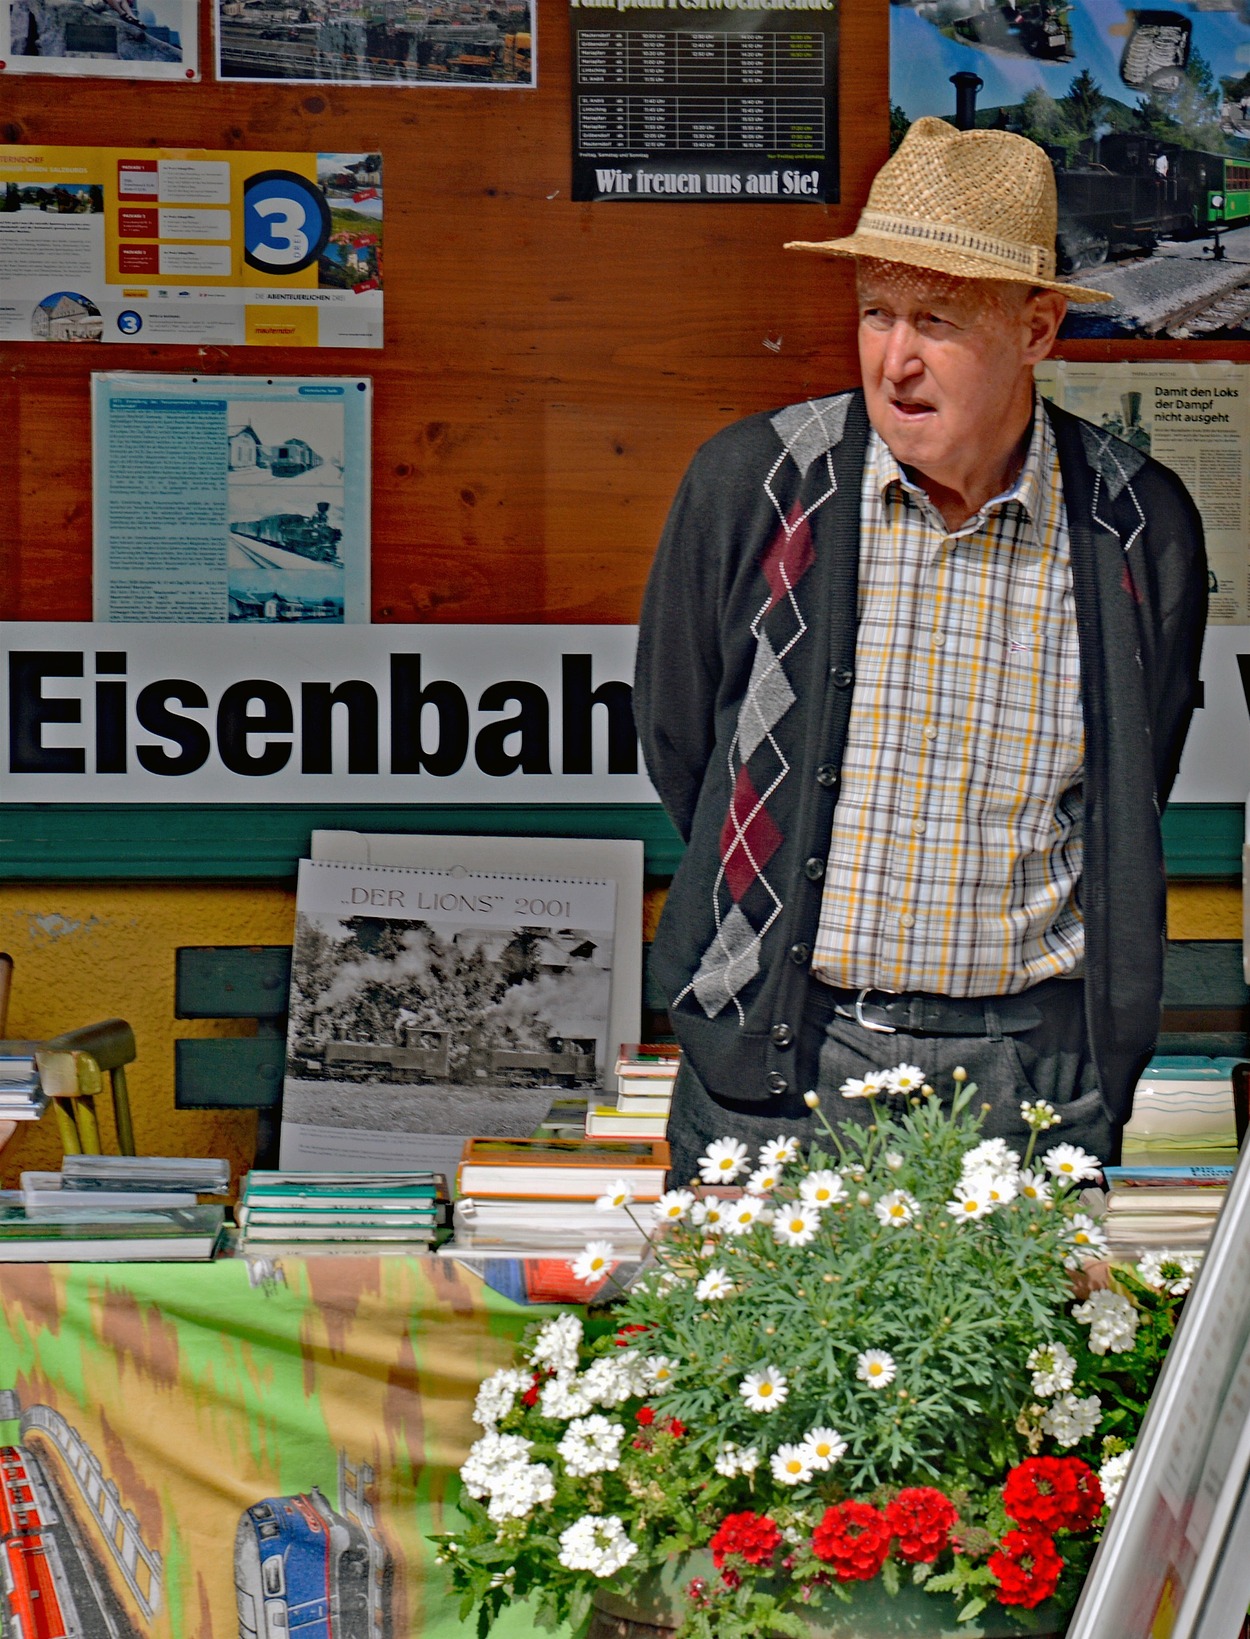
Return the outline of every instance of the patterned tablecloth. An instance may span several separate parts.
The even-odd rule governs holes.
[[[243,1259],[206,1264],[7,1265],[0,1268],[0,1492],[7,1633],[21,1639],[377,1639],[448,1639],[474,1631],[459,1622],[427,1536],[452,1518],[457,1467],[476,1431],[469,1415],[479,1378],[507,1361],[523,1327],[548,1310],[520,1307],[458,1264],[442,1259],[329,1257],[284,1261],[280,1278],[257,1283]],[[495,1629],[496,1639],[520,1639],[534,1630],[523,1607]]]

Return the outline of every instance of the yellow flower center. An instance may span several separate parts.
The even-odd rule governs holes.
[[[792,1458],[786,1462],[786,1471],[791,1474],[797,1474],[801,1472],[802,1468],[802,1464],[797,1460]]]
[[[869,1367],[869,1376],[880,1376],[884,1368],[878,1363],[873,1362]]]
[[[805,1221],[801,1218],[796,1218],[791,1220],[790,1227],[791,1232],[801,1232],[806,1226]]]
[[[974,1213],[977,1209],[978,1204],[976,1200],[969,1200],[964,1203],[964,1210],[970,1213]]]
[[[759,1385],[757,1392],[760,1397],[766,1397],[772,1394],[772,1387],[771,1383],[765,1382]]]

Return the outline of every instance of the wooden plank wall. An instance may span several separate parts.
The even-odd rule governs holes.
[[[382,352],[40,344],[0,345],[0,618],[89,620],[91,553],[88,373],[104,367],[211,373],[371,373],[375,382],[373,617],[376,622],[632,622],[667,504],[695,445],[731,418],[855,381],[849,276],[842,266],[780,250],[784,239],[848,232],[887,144],[887,7],[883,0],[848,0],[842,23],[841,126],[844,206],[570,202],[569,14],[564,0],[539,0],[537,90],[215,84],[208,16],[203,19],[204,82],[191,86],[17,77],[0,80],[0,142],[382,152],[384,157],[386,346]]]

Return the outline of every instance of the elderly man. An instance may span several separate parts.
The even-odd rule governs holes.
[[[990,1107],[986,1132],[1023,1141],[1022,1100],[1047,1099],[1062,1118],[1058,1137],[1108,1159],[1158,1030],[1165,895],[1159,816],[1174,778],[1194,701],[1207,598],[1201,520],[1180,481],[1146,455],[1037,398],[1031,371],[1049,353],[1068,301],[1099,301],[1102,293],[1056,282],[1054,176],[1042,150],[1018,136],[919,120],[877,178],[853,236],[794,248],[855,259],[862,389],[746,419],[700,449],[676,498],[649,581],[640,636],[636,704],[646,759],[656,787],[688,844],[662,919],[654,960],[685,1055],[670,1122],[675,1178],[686,1179],[709,1138],[730,1133],[748,1142],[810,1131],[809,1089],[842,1117],[865,1108],[836,1097],[843,1085],[902,1063],[949,1095],[952,1070],[964,1066]]]

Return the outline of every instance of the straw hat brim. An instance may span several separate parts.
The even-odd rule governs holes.
[[[928,243],[912,245],[894,237],[858,230],[848,237],[819,242],[787,242],[783,248],[808,251],[832,257],[860,257],[915,266],[961,278],[991,279],[1058,291],[1074,303],[1094,303],[1113,300],[1111,293],[1007,269],[999,262],[975,254]]]

